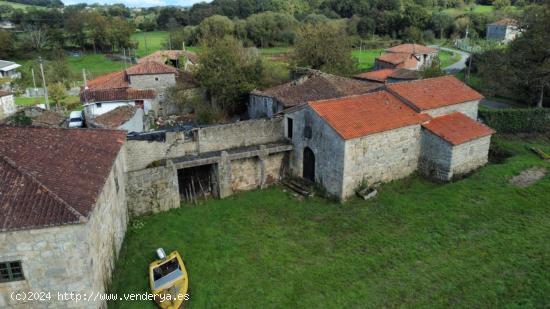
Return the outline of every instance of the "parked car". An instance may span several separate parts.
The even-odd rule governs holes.
[[[83,112],[81,111],[73,111],[70,113],[69,120],[69,125],[68,123],[69,128],[82,128],[84,124],[84,119]]]

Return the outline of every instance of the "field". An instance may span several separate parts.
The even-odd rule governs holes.
[[[0,6],[1,6],[5,5],[10,6],[15,9],[21,9],[26,10],[30,8],[41,9],[45,9],[45,7],[30,5],[6,1],[0,1]]]
[[[158,50],[164,49],[163,45],[168,38],[169,33],[165,31],[155,31],[153,32],[140,32],[134,33],[131,37],[131,41],[138,41],[138,46],[137,53],[138,57],[142,57],[150,54]],[[181,46],[173,46],[172,49],[181,49]]]
[[[444,68],[455,63],[456,62],[460,60],[460,55],[457,53],[453,53],[446,51],[443,50],[439,51],[439,58],[441,62],[440,64],[441,68]]]
[[[550,302],[550,244],[547,239],[550,234],[550,175],[523,190],[509,184],[509,178],[532,166],[550,167],[550,163],[542,161],[525,147],[535,145],[550,153],[549,138],[536,140],[495,138],[497,146],[514,154],[501,164],[492,163],[465,179],[447,184],[436,184],[417,176],[383,185],[377,198],[371,201],[354,199],[342,205],[319,198],[301,200],[279,187],[242,193],[223,200],[210,200],[196,207],[185,206],[171,211],[131,221],[119,258],[110,291],[117,294],[148,292],[147,267],[159,246],[167,251],[178,250],[182,255],[190,274],[190,295],[189,308],[310,308],[449,307],[476,308],[499,307],[546,307]],[[120,302],[109,303],[110,308],[155,308],[152,302]]]
[[[352,56],[356,58],[358,62],[358,67],[361,71],[365,71],[373,69],[374,63],[375,58],[379,56],[383,51],[383,49],[372,49],[370,50],[362,50],[364,51],[355,50],[352,52]]]
[[[90,79],[108,73],[121,70],[125,68],[125,63],[122,61],[115,61],[108,59],[105,55],[97,54],[87,54],[80,57],[68,57],[67,60],[72,72],[77,76],[82,76],[82,69],[85,69],[88,75],[87,78]]]
[[[491,13],[495,10],[494,6],[490,5],[474,5],[472,6],[465,6],[462,8],[449,8],[442,11],[446,13],[453,16],[457,16],[468,12],[481,13],[487,14]]]
[[[41,97],[36,97],[32,98],[28,97],[15,97],[15,101],[16,105],[21,106],[30,106],[40,104],[45,104],[45,99],[42,95]],[[79,103],[81,101],[80,100],[79,96],[67,96],[65,102],[67,105]],[[54,104],[51,101],[50,99],[50,104]]]

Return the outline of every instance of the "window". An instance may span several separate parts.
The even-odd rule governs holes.
[[[155,77],[155,81],[158,81],[160,79],[157,77]]]
[[[22,268],[21,261],[12,261],[10,262],[0,262],[0,282],[8,282],[13,281],[24,280],[24,278]]]
[[[287,138],[292,139],[293,135],[293,119],[291,118],[287,118]]]
[[[312,137],[312,130],[311,126],[307,125],[309,126],[305,126],[304,131],[304,137],[307,139],[311,139]]]
[[[102,106],[102,103],[96,103],[96,107],[99,108],[103,107]]]

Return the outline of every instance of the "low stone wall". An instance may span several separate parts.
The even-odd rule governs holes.
[[[458,145],[453,148],[453,157],[451,165],[451,171],[453,176],[455,176],[468,173],[484,165],[488,162],[488,155],[491,137],[487,136]]]
[[[186,132],[166,132],[166,141],[153,141],[131,140],[127,141],[128,155],[128,171],[135,171],[143,169],[153,162],[164,159],[180,157],[187,155],[247,146],[265,144],[277,142],[283,139],[283,128],[282,119],[258,119],[229,124],[212,126],[193,130],[192,134],[193,138],[186,138]]]
[[[133,217],[145,214],[155,213],[168,210],[180,206],[180,200],[177,175],[177,171],[171,162],[167,161],[167,166],[146,169],[138,171],[128,172],[127,176],[128,180],[127,192],[128,198],[128,208],[130,217]]]

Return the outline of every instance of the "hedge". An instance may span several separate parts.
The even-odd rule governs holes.
[[[528,108],[524,109],[511,109],[489,110],[480,110],[479,115],[486,124],[500,133],[517,133],[540,132],[550,132],[550,109],[544,108]]]

